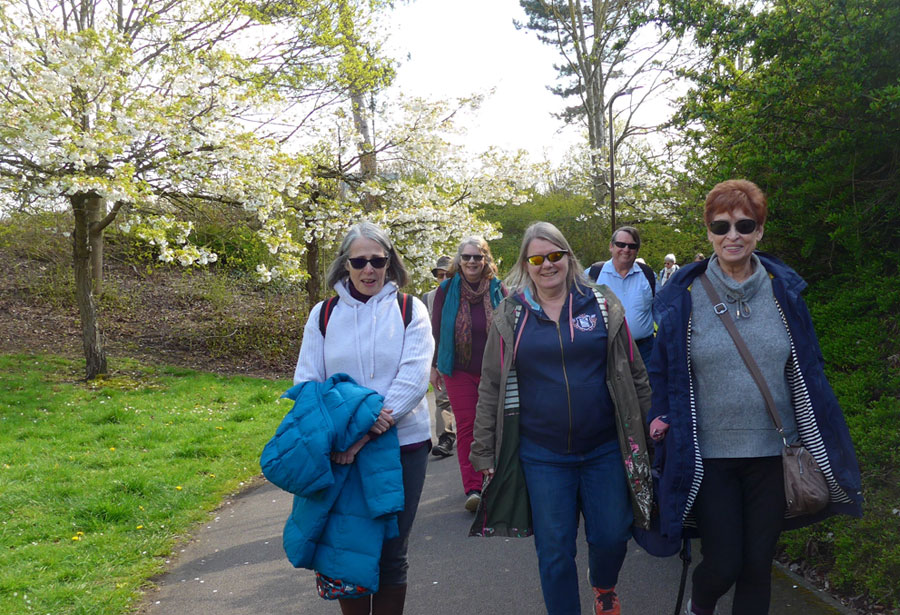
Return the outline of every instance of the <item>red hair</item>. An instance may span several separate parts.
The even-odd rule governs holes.
[[[707,225],[711,222],[716,215],[722,213],[729,213],[742,210],[750,214],[760,226],[764,225],[767,217],[767,199],[762,190],[755,183],[741,179],[736,179],[722,182],[716,185],[707,195],[705,204],[704,219]]]

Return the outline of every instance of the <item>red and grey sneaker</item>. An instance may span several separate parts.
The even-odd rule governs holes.
[[[614,588],[606,589],[593,588],[595,596],[595,611],[596,615],[621,615],[620,605],[619,600]]]

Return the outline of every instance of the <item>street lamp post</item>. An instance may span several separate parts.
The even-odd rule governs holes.
[[[609,106],[609,147],[610,169],[610,196],[611,218],[611,233],[615,233],[616,227],[615,192],[615,170],[614,172],[615,145],[613,129],[613,103],[617,97],[624,95],[628,95],[643,86],[635,86],[615,93],[610,99]]]

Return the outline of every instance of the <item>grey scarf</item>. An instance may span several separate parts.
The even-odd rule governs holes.
[[[759,290],[767,275],[766,271],[755,254],[751,258],[753,272],[750,277],[739,283],[723,272],[716,256],[711,257],[707,270],[707,274],[727,303],[730,311],[736,320],[742,318],[749,318],[751,314],[751,308],[748,302]]]

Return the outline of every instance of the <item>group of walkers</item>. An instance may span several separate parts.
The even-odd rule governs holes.
[[[290,484],[296,501],[285,531],[285,549],[292,564],[316,570],[320,596],[338,599],[343,614],[400,615],[403,611],[408,570],[407,547],[432,445],[426,391],[431,382],[439,400],[436,455],[449,456],[455,443],[467,509],[475,514],[470,536],[534,536],[544,604],[549,615],[581,613],[575,557],[579,521],[583,518],[595,614],[620,614],[616,584],[633,528],[657,527],[664,537],[700,537],[703,559],[694,571],[687,613],[712,615],[720,598],[734,585],[733,615],[760,615],[768,612],[772,561],[780,532],[838,514],[861,515],[860,472],[842,413],[825,377],[823,359],[801,291],[807,284],[778,258],[756,250],[768,215],[765,194],[750,181],[732,180],[716,185],[706,198],[704,221],[714,254],[659,276],[636,260],[642,243],[636,227],[622,227],[611,236],[610,259],[583,268],[562,233],[549,222],[535,222],[525,231],[517,260],[502,283],[487,243],[478,237],[464,240],[453,257],[439,260],[432,272],[441,285],[421,301],[400,292],[408,273],[385,231],[366,221],[355,225],[344,240],[327,276],[338,297],[316,305],[309,314],[290,396],[298,401],[263,454],[263,470],[276,485]],[[827,481],[830,503],[817,514],[786,518],[781,448],[798,440],[811,451]],[[719,317],[720,311],[733,319],[772,393],[784,429],[776,429],[761,393]],[[310,463],[310,448],[323,442],[323,425],[332,432],[331,474],[314,473],[303,486],[291,480]],[[713,301],[704,288],[708,282],[723,300]],[[308,389],[320,403],[303,402]],[[381,549],[367,546],[375,535]]]

